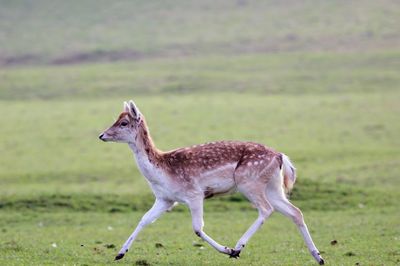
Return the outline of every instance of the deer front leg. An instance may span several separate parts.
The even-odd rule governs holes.
[[[152,207],[141,219],[141,220],[137,226],[134,231],[124,244],[118,254],[115,258],[115,260],[118,260],[123,258],[125,254],[130,248],[133,242],[136,238],[139,233],[144,227],[153,222],[158,218],[165,212],[171,208],[174,204],[174,202],[170,201],[160,200],[162,199],[156,199],[156,200]]]
[[[233,250],[233,249],[221,245],[214,240],[206,234],[203,230],[204,223],[203,218],[203,199],[200,199],[190,203],[189,206],[191,212],[192,220],[192,224],[195,234],[201,238],[218,251],[225,254],[230,255],[232,254]]]

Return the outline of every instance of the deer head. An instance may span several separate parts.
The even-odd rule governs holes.
[[[119,116],[117,120],[114,124],[99,135],[99,139],[104,141],[108,141],[128,143],[133,143],[136,139],[138,127],[142,118],[142,115],[137,107],[131,99],[129,102],[124,102],[124,110]]]

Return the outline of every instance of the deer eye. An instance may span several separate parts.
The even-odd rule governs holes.
[[[124,121],[122,121],[120,125],[123,127],[127,126],[128,124],[128,122]]]

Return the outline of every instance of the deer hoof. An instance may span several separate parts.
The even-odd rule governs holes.
[[[115,258],[115,260],[119,260],[123,258],[125,254],[122,253],[118,254]]]
[[[240,250],[231,249],[231,251],[229,255],[230,258],[234,258],[236,259],[240,257],[240,253],[242,251]]]
[[[319,265],[323,265],[325,264],[324,260],[321,256],[318,250],[315,250],[311,252],[312,255],[319,264]]]

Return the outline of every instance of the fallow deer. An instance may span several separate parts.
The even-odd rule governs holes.
[[[324,265],[324,260],[313,242],[300,210],[288,201],[285,191],[290,190],[295,182],[296,176],[295,168],[287,156],[261,144],[251,142],[229,141],[219,141],[163,152],[156,148],[150,135],[145,119],[133,101],[124,102],[124,110],[114,124],[99,136],[100,140],[128,143],[135,156],[137,164],[141,172],[147,180],[156,198],[153,206],[142,218],[136,228],[124,244],[114,260],[119,260],[126,254],[139,233],[144,227],[158,218],[165,212],[172,209],[177,203],[187,204],[191,212],[193,229],[196,235],[200,237],[218,251],[236,259],[251,237],[271,214],[275,210],[292,219],[297,226],[311,254],[320,265]],[[218,243],[203,231],[203,200],[213,196],[231,193],[237,191],[241,192],[258,210],[258,218],[243,235],[238,241],[234,248],[229,248]]]

